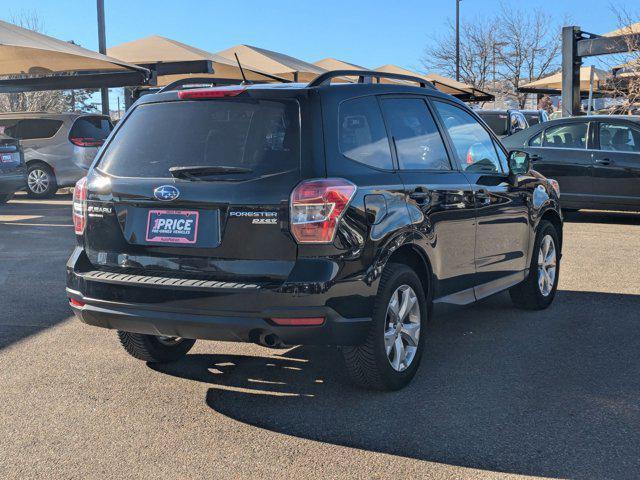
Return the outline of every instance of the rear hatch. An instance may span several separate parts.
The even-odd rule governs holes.
[[[243,282],[282,282],[288,275],[296,259],[297,247],[288,230],[288,202],[290,193],[300,179],[300,109],[295,99],[255,99],[245,92],[239,96],[208,99],[193,99],[141,104],[134,109],[108,143],[89,181],[87,220],[84,242],[90,261],[104,269],[127,269],[135,274],[144,269],[146,275],[155,274]]]
[[[25,168],[24,165],[24,160],[21,153],[18,140],[7,136],[3,134],[0,134],[0,175],[5,174],[12,174],[23,173]]]

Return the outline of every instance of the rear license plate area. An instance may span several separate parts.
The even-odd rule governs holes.
[[[198,211],[182,210],[165,210],[155,209],[148,212],[145,241],[154,244],[164,244],[195,245],[198,240],[198,231],[200,214]]]

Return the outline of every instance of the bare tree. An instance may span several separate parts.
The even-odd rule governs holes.
[[[516,90],[526,83],[540,79],[553,73],[559,68],[559,56],[561,49],[561,29],[559,24],[551,21],[552,16],[543,10],[537,9],[532,12],[514,9],[512,5],[507,6],[503,4],[499,18],[499,28],[498,33],[502,46],[498,54],[500,62],[500,76],[508,87],[507,96],[513,98],[523,109],[528,95]]]
[[[497,42],[496,37],[498,27],[495,19],[484,19],[478,18],[474,21],[468,22],[461,22],[460,51],[460,80],[479,89],[485,89],[492,78],[495,46]],[[442,37],[433,39],[433,45],[425,49],[424,53],[421,59],[422,66],[427,70],[434,70],[448,77],[455,78],[456,74],[455,67],[455,26],[449,21],[446,34]]]

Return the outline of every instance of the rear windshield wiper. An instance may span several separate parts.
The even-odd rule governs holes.
[[[198,180],[202,177],[213,175],[240,174],[245,173],[251,173],[253,170],[249,168],[232,166],[176,166],[168,168],[170,173],[174,178]]]

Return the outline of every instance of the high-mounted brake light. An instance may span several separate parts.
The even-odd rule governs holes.
[[[330,178],[306,181],[299,184],[292,193],[290,207],[291,231],[298,243],[331,243],[334,239],[339,222],[356,191],[356,186],[347,180],[339,178]]]
[[[183,90],[178,92],[179,99],[208,99],[212,98],[235,97],[246,90],[243,88],[217,88],[213,89],[205,89]]]
[[[83,235],[86,224],[86,213],[87,207],[86,203],[87,195],[87,177],[82,177],[75,185],[73,197],[73,220],[75,233],[78,235]]]

